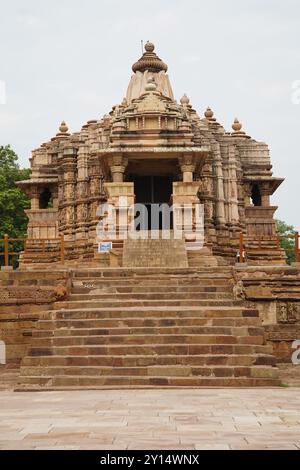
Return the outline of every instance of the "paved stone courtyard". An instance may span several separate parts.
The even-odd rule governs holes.
[[[0,392],[0,449],[121,449],[198,449],[300,449],[300,388],[271,388],[269,389],[220,389],[118,390],[27,393]]]

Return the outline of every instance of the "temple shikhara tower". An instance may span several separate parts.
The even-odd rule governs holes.
[[[126,96],[101,119],[88,121],[79,132],[71,134],[66,123],[62,122],[56,135],[31,153],[31,179],[17,183],[31,199],[31,207],[28,211],[28,236],[18,269],[12,272],[7,265],[0,273],[0,340],[6,342],[8,362],[20,365],[19,390],[71,390],[76,388],[243,386],[275,386],[281,383],[277,364],[291,362],[294,341],[300,338],[300,263],[288,266],[277,234],[274,216],[277,208],[271,204],[271,197],[283,180],[273,175],[268,145],[249,136],[239,120],[235,118],[230,131],[224,129],[209,107],[198,113],[185,93],[178,102],[174,96],[167,66],[156,54],[154,45],[147,41],[144,54],[133,66]],[[151,210],[154,205],[170,209],[167,219],[162,212],[157,219]],[[135,210],[137,204],[147,209],[142,226]],[[127,236],[129,226],[140,236],[132,238]],[[155,232],[157,237],[144,237]]]
[[[149,42],[145,45],[145,53],[132,67],[133,72],[125,98],[100,120],[92,120],[83,126],[80,132],[69,134],[67,125],[63,121],[56,136],[33,152],[31,162],[31,179],[18,184],[31,197],[31,209],[27,212],[29,217],[28,234],[29,239],[54,238],[64,235],[67,261],[95,261],[95,267],[101,261],[98,255],[99,238],[95,232],[101,218],[101,206],[105,201],[116,206],[116,233],[111,242],[121,241],[132,216],[129,207],[136,202],[147,205],[167,203],[178,208],[183,204],[191,206],[191,223],[183,235],[190,262],[201,261],[197,244],[192,243],[196,238],[195,217],[197,206],[204,205],[205,256],[221,257],[223,264],[231,264],[236,261],[240,232],[244,233],[248,263],[280,263],[285,259],[277,241],[274,217],[276,208],[270,204],[270,198],[284,179],[273,176],[268,147],[265,143],[259,142],[247,135],[238,119],[234,120],[231,131],[227,132],[217,121],[212,110],[208,107],[203,115],[197,113],[186,94],[177,102],[174,97],[166,64],[156,55],[154,45]],[[23,256],[22,263],[32,263],[29,243],[27,253]],[[120,266],[126,261],[132,264],[132,258],[120,253]],[[47,262],[56,261],[55,255],[49,251]],[[162,227],[153,227],[153,221],[148,216],[148,229]],[[174,213],[172,222],[175,226],[178,222],[178,214]],[[113,247],[121,247],[121,243],[114,243]],[[126,197],[127,203],[120,202]],[[144,263],[153,263],[144,259]]]

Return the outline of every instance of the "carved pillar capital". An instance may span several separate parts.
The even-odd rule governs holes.
[[[183,177],[183,182],[192,182],[193,180],[193,175],[195,171],[196,167],[196,160],[194,156],[192,155],[185,155],[178,158],[179,163]]]
[[[109,157],[108,162],[108,163],[112,177],[113,182],[117,183],[121,183],[124,179],[124,175],[126,168],[128,164],[128,158],[127,158],[122,155],[117,155]]]

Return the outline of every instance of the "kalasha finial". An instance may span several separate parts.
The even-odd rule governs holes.
[[[242,128],[242,125],[236,117],[233,124],[232,123],[232,128],[234,131],[234,133],[240,133]]]
[[[235,118],[233,125],[232,123],[232,128],[234,131],[235,132],[240,132],[243,126],[242,125],[238,119],[239,118]]]
[[[62,121],[60,126],[59,128],[59,132],[62,134],[64,134],[68,133],[69,128],[68,127],[66,123],[64,122],[66,121]]]
[[[145,87],[145,91],[149,92],[153,92],[157,90],[157,88],[154,77],[153,76],[149,76],[147,80],[147,83]]]
[[[154,51],[155,47],[154,44],[149,41],[145,45],[145,51],[141,58],[137,62],[133,64],[132,69],[134,73],[139,72],[143,73],[147,71],[151,73],[158,73],[161,71],[167,72],[168,68],[167,64],[166,64],[158,57]]]
[[[236,137],[241,137],[249,139],[251,139],[251,137],[247,135],[243,130],[242,132],[242,125],[236,117],[232,126],[232,128],[234,132],[231,133],[231,136]]]
[[[153,43],[152,43],[148,40],[146,44],[145,45],[145,51],[151,53],[154,51],[155,47]]]
[[[208,120],[212,120],[212,119],[214,115],[214,113],[210,107],[207,107],[207,108],[204,114],[206,119]]]
[[[50,140],[53,140],[60,139],[69,137],[71,135],[68,132],[69,129],[65,121],[62,121],[59,128],[59,132],[56,134],[57,135]]]
[[[186,106],[189,105],[190,101],[190,100],[186,94],[184,94],[182,98],[181,97],[180,102],[182,106]]]

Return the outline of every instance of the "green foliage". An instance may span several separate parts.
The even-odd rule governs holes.
[[[280,220],[276,220],[276,223],[277,231],[280,237],[284,237],[281,240],[281,246],[285,251],[286,253],[287,263],[290,264],[295,261],[295,240],[293,237],[289,237],[295,233],[295,228],[291,225],[286,224],[285,222]]]
[[[3,238],[4,234],[8,234],[9,237],[15,238],[24,237],[26,234],[28,220],[24,210],[30,208],[30,199],[14,184],[18,181],[24,180],[29,178],[30,173],[30,169],[20,169],[17,156],[10,146],[0,146],[0,238]],[[9,251],[20,251],[23,245],[16,242],[10,244]],[[0,244],[0,252],[3,252],[3,243]],[[3,255],[0,258],[0,264],[4,263]]]

